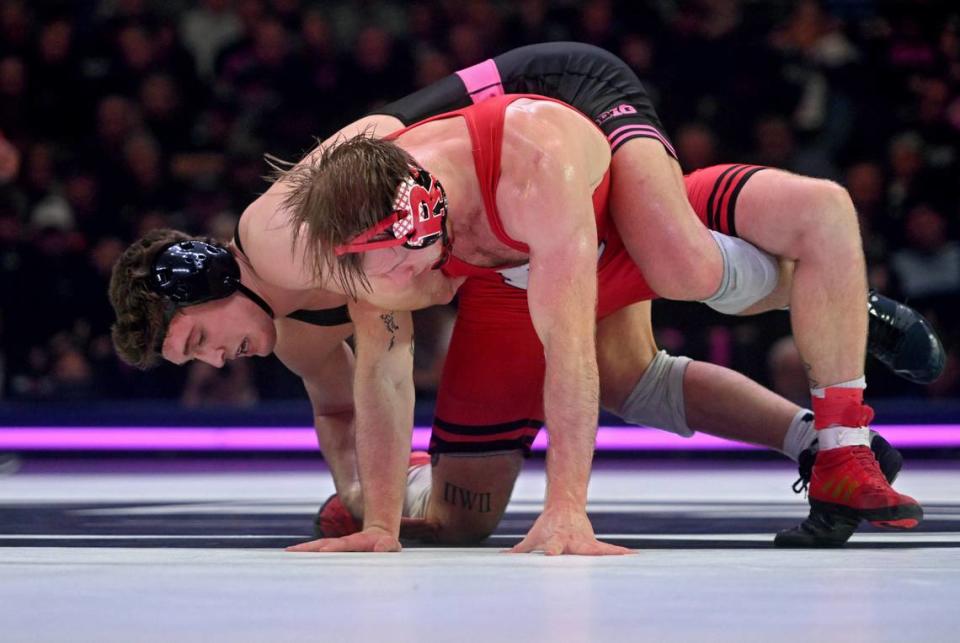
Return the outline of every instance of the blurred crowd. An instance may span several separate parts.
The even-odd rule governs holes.
[[[98,0],[50,1],[0,0],[0,391],[7,400],[78,400],[98,398],[175,398],[187,405],[256,403],[257,399],[301,396],[302,388],[275,360],[237,360],[222,374],[202,365],[140,373],[118,363],[108,339],[112,313],[105,294],[111,265],[128,242],[155,226],[171,226],[223,238],[230,237],[238,215],[266,187],[264,153],[295,159],[321,138],[376,106],[512,47],[550,40],[579,40],[601,46],[623,57],[647,84],[686,171],[719,162],[756,162],[838,181],[848,187],[860,215],[872,286],[919,307],[932,319],[953,350],[959,338],[950,305],[960,293],[960,10],[954,2],[859,0],[781,2],[734,0],[563,1],[237,0]],[[672,351],[733,366],[793,397],[806,398],[806,385],[784,313],[749,319],[725,319],[697,305],[664,303],[654,307],[660,342]],[[423,394],[435,388],[453,312],[441,310],[422,316],[416,379]],[[960,368],[952,349],[947,375],[931,388],[909,385],[869,365],[868,377],[873,395],[960,396]]]

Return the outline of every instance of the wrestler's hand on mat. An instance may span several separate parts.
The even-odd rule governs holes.
[[[545,509],[536,521],[524,539],[506,552],[511,553],[526,553],[540,551],[547,555],[571,554],[576,555],[620,555],[633,553],[631,549],[597,541],[592,526],[585,512],[575,509]]]
[[[286,548],[286,551],[297,552],[398,552],[402,550],[400,542],[396,536],[385,530],[376,527],[372,527],[347,536],[336,538],[323,538],[303,543]]]

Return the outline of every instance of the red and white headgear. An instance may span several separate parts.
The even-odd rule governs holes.
[[[448,245],[446,228],[447,200],[442,186],[438,180],[423,168],[410,165],[410,176],[404,179],[398,187],[391,213],[374,226],[335,248],[336,256],[402,245],[411,249],[420,249],[431,245],[437,241],[442,241],[445,249]],[[391,238],[375,239],[386,230],[392,234]]]

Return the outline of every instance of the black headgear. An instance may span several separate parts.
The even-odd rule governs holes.
[[[214,244],[201,241],[183,241],[166,246],[158,255],[153,264],[151,282],[152,289],[179,305],[191,305],[227,297],[235,292],[240,279],[240,270],[236,260],[226,248]]]
[[[175,242],[167,246],[158,254],[153,263],[150,284],[151,289],[167,298],[176,306],[188,306],[228,297],[239,290],[273,317],[273,311],[263,299],[240,283],[240,269],[236,259],[228,249],[218,244],[197,240]]]

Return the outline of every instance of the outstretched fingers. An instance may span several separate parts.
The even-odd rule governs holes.
[[[285,548],[290,552],[319,552],[323,553],[346,552],[399,552],[402,548],[399,541],[396,537],[379,531],[373,532],[361,532],[338,538],[324,538],[303,543]]]
[[[528,536],[519,543],[513,547],[502,552],[516,554],[542,552],[547,556],[568,555],[601,556],[635,554],[635,550],[593,539],[585,540],[581,539],[565,541],[562,537],[552,537],[542,541],[538,541]]]

